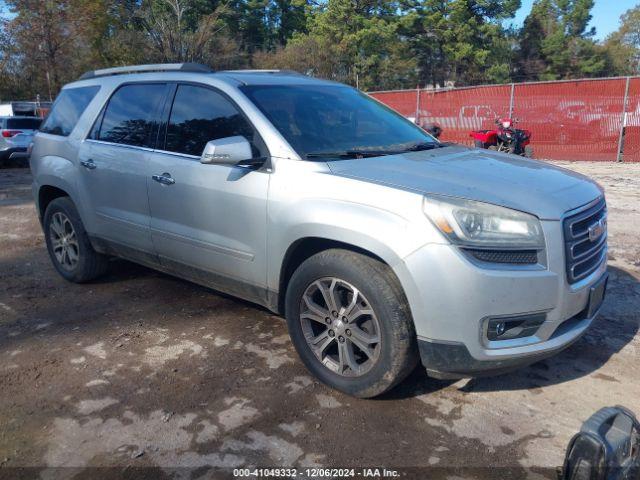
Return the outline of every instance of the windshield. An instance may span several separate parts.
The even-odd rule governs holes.
[[[256,85],[241,87],[243,91],[268,118],[302,158],[328,158],[374,156],[440,146],[435,139],[405,118],[362,93],[350,87],[338,85],[307,86],[303,85]]]

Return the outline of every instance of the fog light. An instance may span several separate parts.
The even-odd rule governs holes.
[[[546,313],[532,314],[509,317],[489,318],[486,329],[486,338],[490,341],[505,340],[510,339],[527,337],[535,334],[539,328],[546,319]]]

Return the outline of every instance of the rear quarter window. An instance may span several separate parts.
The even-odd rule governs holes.
[[[55,135],[68,136],[75,127],[79,118],[100,89],[100,86],[89,86],[87,87],[69,88],[63,90],[58,96],[48,116],[40,128],[41,132]]]

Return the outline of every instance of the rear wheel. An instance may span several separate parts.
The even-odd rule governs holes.
[[[69,197],[61,197],[53,200],[47,207],[43,220],[46,245],[52,262],[58,273],[67,280],[78,283],[87,282],[103,274],[107,268],[107,257],[95,251],[91,244],[75,206]]]
[[[475,148],[479,148],[481,149],[485,148],[485,146],[483,142],[479,140],[474,140],[474,144]]]
[[[404,379],[416,365],[418,356],[414,328],[406,299],[398,282],[389,267],[370,257],[344,250],[332,249],[312,256],[301,265],[292,276],[286,295],[286,315],[290,334],[295,347],[307,368],[322,381],[332,387],[351,395],[364,398],[376,396],[388,390]]]

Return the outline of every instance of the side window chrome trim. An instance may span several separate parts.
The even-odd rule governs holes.
[[[151,148],[132,145],[109,142],[101,140],[98,140],[87,138],[83,141],[92,143],[105,145],[119,147],[123,148],[139,150],[149,152],[154,152],[155,150]]]
[[[175,152],[158,149],[156,149],[152,152],[157,153],[164,154],[174,156],[182,157],[187,159],[200,161],[201,157],[193,155]]]
[[[88,138],[83,141],[87,142],[97,144],[112,146],[125,148],[139,150],[149,152],[181,157],[187,158],[187,159],[200,161],[201,157],[192,155],[185,154],[162,150],[130,145],[104,141],[100,140],[90,139]]]

